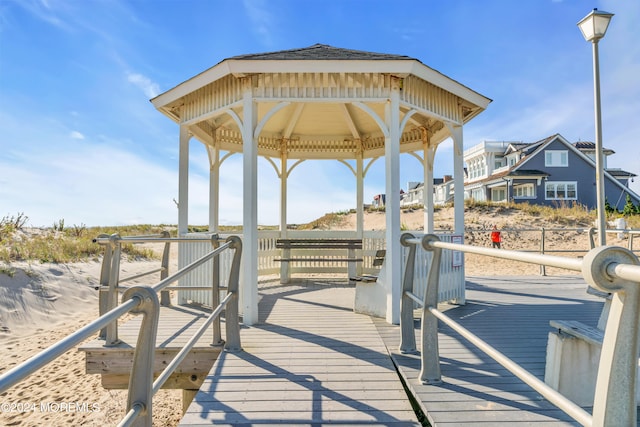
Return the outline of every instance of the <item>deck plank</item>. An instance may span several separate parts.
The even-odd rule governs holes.
[[[241,331],[243,351],[236,353],[223,352],[215,363],[181,421],[180,426],[217,425],[352,425],[419,426],[417,419],[384,344],[370,317],[353,313],[351,306],[354,298],[354,287],[319,285],[311,281],[285,286],[260,287],[260,323]]]
[[[509,372],[478,350],[457,333],[440,322],[439,329],[439,344],[443,384],[439,385],[423,385],[418,381],[420,366],[419,356],[414,354],[402,354],[398,351],[400,336],[399,326],[388,324],[381,319],[374,319],[375,323],[403,377],[419,402],[429,421],[435,427],[508,426],[533,425],[537,427],[552,426],[574,426],[578,424]],[[520,364],[540,379],[544,379],[547,337],[550,330],[549,319],[576,320],[592,326],[596,326],[603,304],[602,299],[588,294],[585,281],[577,276],[541,276],[519,277],[467,277],[466,306],[444,305],[439,307],[455,320],[511,359]],[[415,320],[417,349],[420,345],[419,320]]]

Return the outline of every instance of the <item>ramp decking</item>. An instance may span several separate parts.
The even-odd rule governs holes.
[[[211,425],[255,426],[266,425],[353,425],[414,426],[419,424],[384,344],[370,317],[353,313],[354,287],[309,281],[283,286],[275,284],[260,287],[260,324],[241,330],[243,352],[221,354],[181,421],[180,426]]]

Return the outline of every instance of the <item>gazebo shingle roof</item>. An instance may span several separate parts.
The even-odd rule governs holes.
[[[379,53],[348,49],[335,47],[323,44],[316,44],[309,47],[253,54],[246,54],[232,57],[227,59],[242,60],[412,60],[421,62],[417,59],[402,55]]]

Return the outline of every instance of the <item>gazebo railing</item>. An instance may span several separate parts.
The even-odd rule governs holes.
[[[593,249],[582,259],[536,254],[442,242],[436,235],[425,235],[420,238],[406,232],[401,238],[401,244],[409,249],[402,288],[400,323],[401,334],[400,351],[413,352],[416,348],[413,310],[416,303],[422,307],[421,322],[421,370],[418,380],[425,384],[439,384],[441,379],[438,339],[438,321],[442,321],[474,345],[574,419],[584,426],[635,426],[637,421],[636,399],[635,394],[637,378],[639,342],[638,335],[640,324],[640,259],[627,249],[611,246],[604,246]],[[599,364],[593,414],[589,413],[530,373],[437,308],[438,301],[439,269],[443,250],[449,250],[566,269],[580,273],[591,286],[614,295],[604,336],[603,349]],[[428,275],[428,284],[421,298],[413,293],[413,276],[416,250],[418,246],[433,253]]]

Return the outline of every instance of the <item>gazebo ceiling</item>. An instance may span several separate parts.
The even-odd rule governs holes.
[[[243,118],[243,101],[248,90],[257,108],[257,121],[259,125],[258,152],[262,156],[312,159],[316,158],[353,159],[361,154],[366,158],[384,155],[385,134],[383,130],[387,105],[394,86],[400,90],[400,121],[404,124],[400,142],[401,152],[409,152],[436,145],[450,136],[447,124],[462,125],[485,109],[490,100],[409,57],[349,50],[323,45],[315,45],[307,48],[235,57],[226,60],[153,99],[154,106],[177,123],[187,125],[194,136],[203,143],[217,146],[223,151],[242,152],[242,136],[239,124]]]

